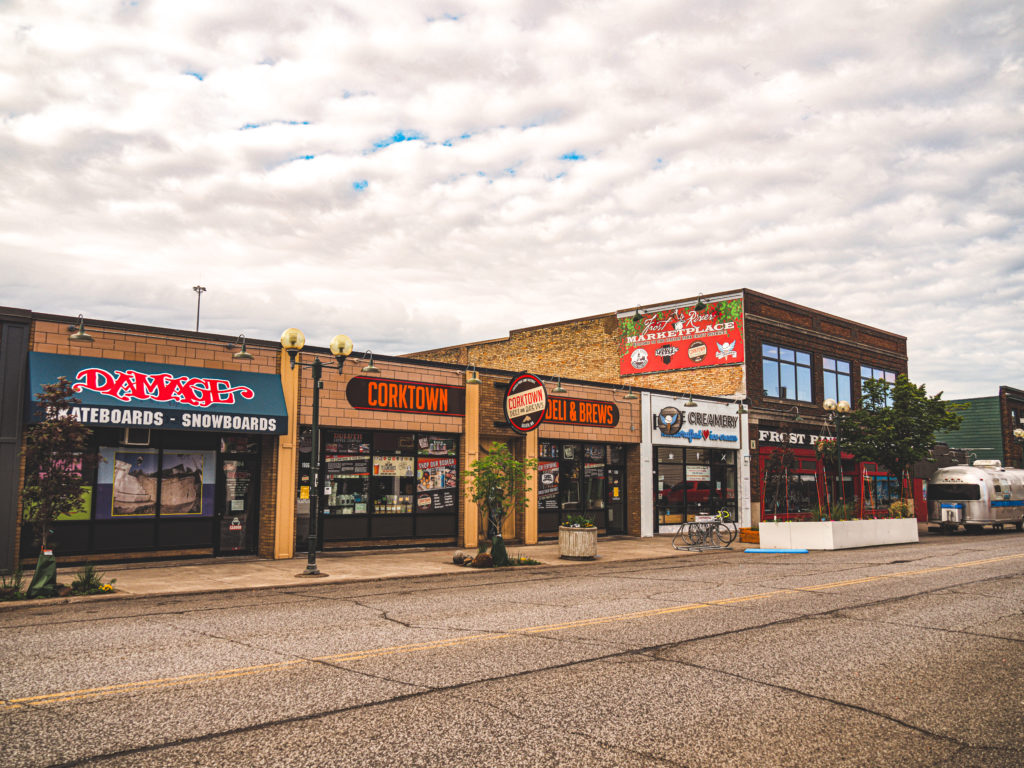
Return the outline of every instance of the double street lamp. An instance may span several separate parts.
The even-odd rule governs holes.
[[[828,420],[836,425],[836,459],[839,490],[843,503],[845,503],[845,494],[843,484],[843,473],[841,451],[841,416],[847,413],[851,410],[850,402],[843,400],[836,401],[832,398],[826,398],[821,406],[828,412]],[[833,487],[833,505],[836,498],[834,485]]]
[[[322,376],[323,364],[317,356],[309,363],[298,360],[298,354],[305,344],[304,334],[296,328],[288,328],[281,336],[282,347],[288,354],[291,368],[300,367],[311,368],[313,384],[311,447],[310,509],[307,564],[305,571],[297,576],[323,576],[316,565],[316,553],[318,534],[319,480],[319,392],[322,387]],[[336,361],[338,370],[341,371],[344,361],[352,353],[353,343],[349,337],[343,334],[338,334],[330,341],[330,350]]]

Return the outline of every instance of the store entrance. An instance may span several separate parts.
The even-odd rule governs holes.
[[[216,528],[215,555],[255,553],[259,513],[258,479],[260,475],[260,458],[258,442],[240,438],[227,438],[222,441],[222,450],[228,451],[220,455],[218,470],[218,481],[221,491],[216,513],[217,521]]]
[[[701,448],[684,448],[673,446],[657,446],[655,454],[655,503],[657,529],[675,530],[678,525],[693,522],[697,515],[714,514],[721,510],[727,511],[732,520],[738,520],[736,488],[736,452]]]
[[[538,533],[556,533],[559,525],[571,517],[581,515],[588,518],[605,533],[626,533],[626,486],[624,462],[624,450],[621,445],[541,442],[538,470]]]

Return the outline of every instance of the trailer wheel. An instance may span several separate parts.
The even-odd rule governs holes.
[[[982,525],[972,524],[965,524],[964,527],[966,533],[971,534],[976,534],[980,532],[982,528]]]
[[[1024,519],[1021,520],[1014,523],[1016,531],[1020,532],[1020,531],[1024,530]]]

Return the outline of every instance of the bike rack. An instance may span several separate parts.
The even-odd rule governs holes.
[[[696,515],[693,523],[680,523],[679,529],[672,539],[672,547],[678,551],[708,551],[729,549],[732,541],[727,545],[716,544],[712,543],[712,536],[714,531],[723,520],[715,515]],[[694,534],[697,538],[697,543],[682,544],[685,535],[687,541],[691,541]],[[696,527],[697,533],[692,533]]]

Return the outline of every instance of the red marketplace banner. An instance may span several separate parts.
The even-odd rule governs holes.
[[[652,313],[620,317],[620,375],[648,374],[676,370],[737,364],[744,362],[743,333],[743,307],[742,298],[708,303],[706,308],[698,312],[692,304],[668,308]]]

